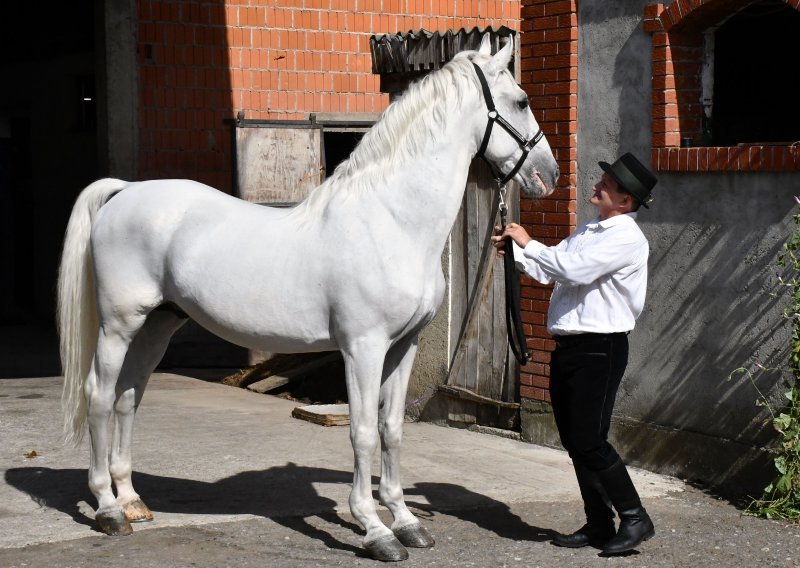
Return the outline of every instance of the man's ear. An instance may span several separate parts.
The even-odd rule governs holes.
[[[623,198],[620,203],[621,207],[627,212],[631,212],[636,210],[637,206],[637,202],[635,198],[630,194],[626,192],[622,192]]]

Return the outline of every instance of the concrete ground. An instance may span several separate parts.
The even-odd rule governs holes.
[[[324,427],[290,417],[294,402],[174,374],[155,374],[138,414],[134,448],[134,486],[157,516],[153,522],[134,525],[133,536],[112,538],[97,532],[93,522],[94,500],[86,485],[87,447],[71,448],[60,443],[60,378],[0,379],[0,566],[84,567],[101,566],[171,567],[266,566],[366,566],[379,564],[364,555],[360,544],[363,533],[348,511],[347,502],[352,474],[352,456],[347,427]],[[631,474],[655,523],[657,536],[626,556],[603,559],[595,548],[563,549],[550,544],[553,533],[573,531],[584,522],[577,487],[566,453],[492,435],[420,423],[407,423],[405,429],[402,464],[406,500],[437,541],[433,549],[412,549],[404,566],[518,566],[569,567],[600,566],[747,567],[800,566],[800,526],[743,516],[735,506],[672,478],[638,470]]]

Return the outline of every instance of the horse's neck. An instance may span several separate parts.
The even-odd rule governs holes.
[[[432,142],[430,148],[415,162],[400,169],[391,176],[397,181],[390,192],[380,192],[380,198],[396,220],[400,228],[405,231],[405,237],[416,243],[416,250],[428,252],[438,258],[443,248],[460,208],[467,180],[471,160],[477,149],[474,121],[477,114],[472,110],[473,104],[464,101],[459,116],[454,116],[446,122],[443,133]]]

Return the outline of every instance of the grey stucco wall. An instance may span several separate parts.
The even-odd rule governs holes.
[[[756,358],[767,367],[784,367],[788,350],[789,328],[781,313],[788,301],[787,295],[769,296],[778,290],[775,259],[793,227],[791,216],[798,211],[793,195],[800,194],[800,173],[714,173],[694,174],[661,172],[651,208],[640,213],[639,222],[651,245],[647,305],[631,337],[631,355],[627,373],[619,392],[611,438],[627,461],[656,471],[678,475],[738,493],[758,493],[772,473],[763,447],[775,438],[772,428],[764,423],[769,414],[754,404],[757,394],[753,386],[742,379],[727,380],[731,372]],[[595,216],[595,210],[586,200],[600,173],[598,160],[610,161],[629,150],[649,164],[651,143],[651,37],[641,29],[645,1],[579,1],[579,51],[577,165],[579,223]],[[784,390],[780,371],[761,374],[756,383],[778,404]],[[550,442],[553,435],[537,432],[528,436]]]

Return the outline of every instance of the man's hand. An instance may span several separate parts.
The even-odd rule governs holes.
[[[508,223],[500,235],[490,237],[491,238],[493,246],[498,249],[498,253],[500,256],[504,255],[504,241],[510,237],[519,247],[524,248],[532,240],[525,229],[521,225],[514,223]],[[501,229],[499,226],[495,226],[495,232],[500,233]]]

